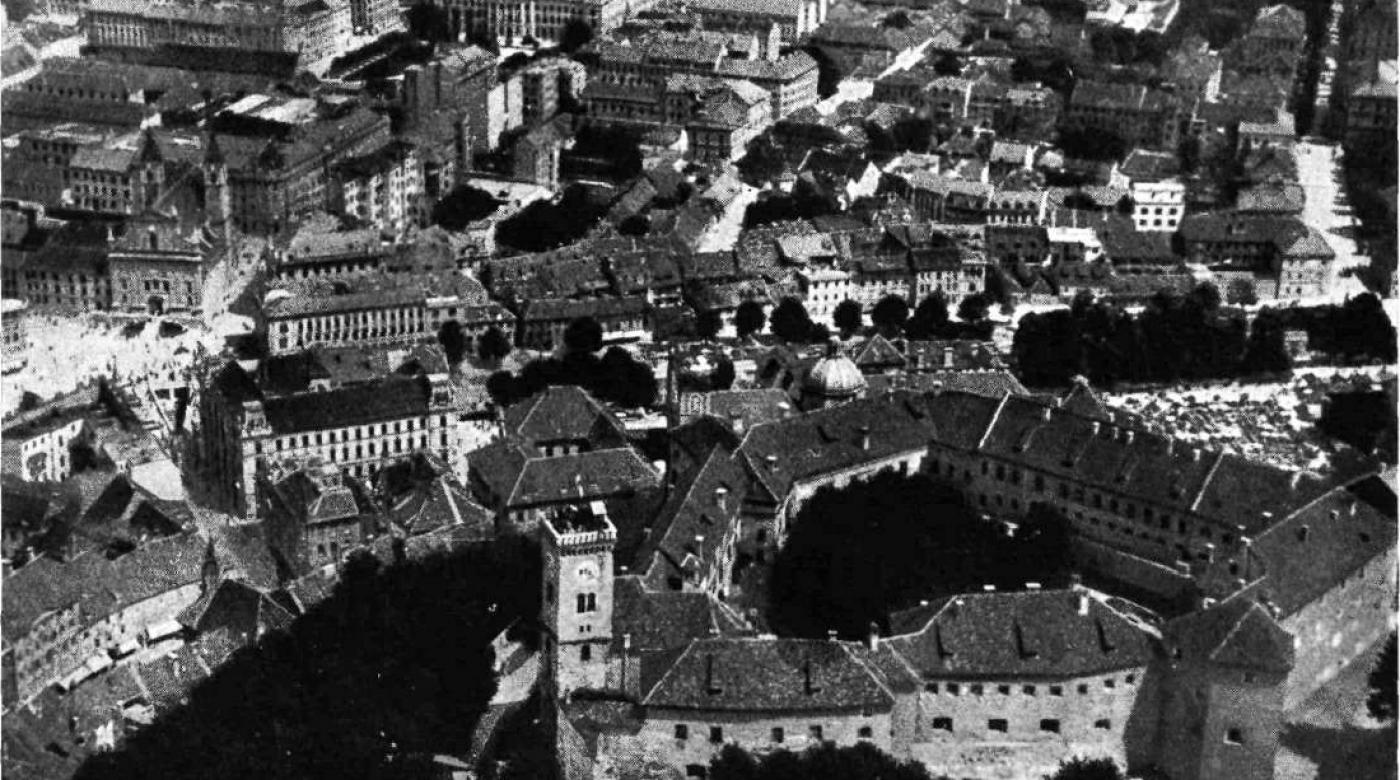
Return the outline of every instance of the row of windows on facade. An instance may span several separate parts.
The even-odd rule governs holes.
[[[676,723],[673,730],[674,739],[683,742],[690,738],[690,724]],[[813,724],[808,727],[807,739],[816,742],[824,741],[824,727],[820,724]],[[777,744],[785,743],[788,736],[784,727],[773,727],[770,731],[770,742]],[[722,726],[710,725],[709,730],[709,742],[718,744],[724,742],[724,730]],[[874,739],[873,726],[860,726],[857,732],[858,738],[864,740]]]
[[[350,442],[352,430],[354,440],[359,441],[365,438],[392,434],[411,433],[419,429],[419,421],[415,418],[405,421],[395,421],[390,431],[390,423],[375,424],[343,430],[338,433],[333,430],[326,433],[304,434],[300,435],[300,447],[320,446],[324,443]],[[275,438],[275,450],[280,453],[284,448],[291,449],[297,448],[297,437]],[[447,425],[447,415],[439,415],[439,425],[443,427]],[[260,455],[263,450],[261,442],[256,442],[254,451]],[[424,421],[421,427],[425,430],[429,429],[429,421]]]
[[[1060,498],[1097,509],[1107,508],[1111,512],[1124,514],[1128,519],[1137,519],[1139,507],[1137,503],[1130,501],[1120,503],[1119,499],[1111,496],[1107,498],[1100,491],[1089,494],[1084,486],[1062,481],[1057,488]],[[995,479],[1015,485],[1022,485],[1025,473],[1021,469],[1015,468],[1008,469],[1004,464],[996,464],[995,469]],[[1142,506],[1142,519],[1149,523],[1156,521],[1164,531],[1172,527],[1173,516],[1164,512],[1160,514],[1150,506]],[[930,462],[933,473],[943,472],[948,477],[956,476],[956,469],[953,463],[931,458]],[[1043,474],[1033,474],[1032,486],[1037,493],[1044,493],[1047,489],[1047,480]],[[1198,535],[1206,541],[1214,538],[1211,528],[1203,524],[1197,527]],[[1188,535],[1192,526],[1184,519],[1176,519],[1177,533]],[[982,460],[981,470],[982,476],[990,476],[993,470],[990,461]],[[1231,544],[1235,538],[1230,532],[1222,532],[1218,540],[1224,544]],[[964,480],[971,482],[972,476],[969,471],[963,470]]]
[[[954,682],[946,683],[933,682],[925,684],[925,692],[933,694],[941,694],[955,697],[963,695],[964,684]],[[982,696],[988,688],[979,682],[965,686],[968,694],[974,696]],[[1032,697],[1037,696],[1040,688],[1037,684],[1027,684],[1020,687],[1022,695]],[[1051,697],[1061,697],[1065,695],[1064,685],[1049,685],[1044,687]],[[1016,686],[1008,684],[997,684],[996,693],[1002,696],[1011,696]],[[1117,678],[1109,677],[1102,679],[1102,685],[1105,690],[1112,690],[1117,688]],[[1089,683],[1079,683],[1076,688],[1078,695],[1089,695],[1090,687]],[[1128,674],[1122,680],[1127,687],[1136,684],[1136,674]]]

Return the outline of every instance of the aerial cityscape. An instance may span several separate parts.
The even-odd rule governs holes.
[[[0,398],[0,774],[33,780],[320,778],[541,780],[1392,780],[1397,777],[1397,8],[1393,0],[2,0],[0,60],[0,291],[4,338]]]

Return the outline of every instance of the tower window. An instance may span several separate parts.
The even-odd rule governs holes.
[[[1111,719],[1099,719],[1095,721],[1094,726],[1097,729],[1106,730],[1111,729]]]
[[[988,720],[988,730],[994,732],[1006,733],[1008,730],[1008,721],[1005,719],[997,718]]]
[[[872,727],[866,726],[861,726],[858,731],[858,739],[873,739],[873,731]]]
[[[580,660],[584,662],[588,662],[592,660],[591,645],[589,644],[583,644],[580,648]]]
[[[932,719],[932,729],[951,732],[953,731],[953,720],[949,717],[936,717]]]
[[[771,741],[774,743],[782,743],[785,739],[785,733],[783,727],[775,727],[771,729]]]
[[[688,724],[676,724],[674,727],[674,738],[681,741],[688,739]]]
[[[1226,731],[1225,740],[1226,744],[1239,745],[1244,745],[1244,739],[1242,730],[1238,728],[1231,728]]]
[[[723,741],[723,728],[719,726],[711,726],[709,738],[711,743],[719,743]]]
[[[1053,733],[1060,733],[1060,721],[1057,719],[1042,719],[1040,722],[1040,730],[1044,732]]]
[[[809,727],[809,736],[812,741],[822,741],[823,737],[823,727],[818,724],[814,724]]]

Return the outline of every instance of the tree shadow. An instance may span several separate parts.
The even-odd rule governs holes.
[[[1369,729],[1351,725],[1341,728],[1327,728],[1308,724],[1292,723],[1286,725],[1281,738],[1282,745],[1311,761],[1318,769],[1316,780],[1394,780],[1396,773],[1395,754],[1397,743],[1395,723],[1391,723],[1381,728]]]

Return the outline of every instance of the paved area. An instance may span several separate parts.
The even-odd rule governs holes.
[[[1357,253],[1357,244],[1351,236],[1354,229],[1355,219],[1343,190],[1340,147],[1313,143],[1301,142],[1296,146],[1299,178],[1307,196],[1302,218],[1305,223],[1319,230],[1337,256],[1333,266],[1334,277],[1331,300],[1339,302],[1349,296],[1364,293],[1366,289],[1359,280],[1345,273],[1347,269],[1363,268],[1369,265],[1371,258]]]
[[[705,231],[701,237],[698,251],[704,252],[725,251],[732,249],[737,241],[747,209],[758,197],[760,190],[744,183],[741,190],[727,206],[719,219]]]

